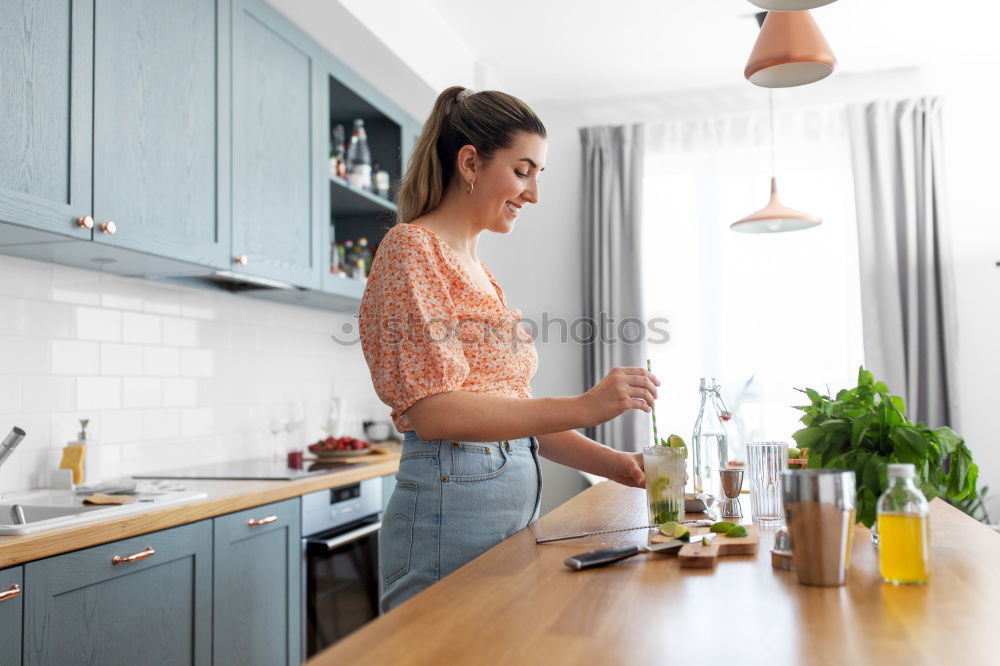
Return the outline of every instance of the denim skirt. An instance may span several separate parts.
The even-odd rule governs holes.
[[[533,437],[496,442],[473,442],[449,440],[421,440],[414,431],[406,431],[395,486],[388,503],[379,535],[379,565],[382,588],[380,606],[384,613],[416,594],[536,520],[538,516],[541,494],[541,473],[538,461],[538,441]]]

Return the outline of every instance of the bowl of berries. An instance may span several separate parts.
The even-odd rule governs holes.
[[[326,438],[308,446],[309,451],[321,460],[352,458],[369,454],[373,451],[369,442],[349,436],[334,437],[330,436]]]

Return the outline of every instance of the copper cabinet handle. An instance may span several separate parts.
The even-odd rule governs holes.
[[[147,547],[146,549],[140,552],[124,557],[116,555],[112,558],[112,565],[118,565],[124,563],[132,562],[148,558],[154,555],[156,551],[151,547]]]
[[[247,523],[249,527],[254,527],[261,526],[276,522],[279,518],[273,514],[261,519],[249,519]]]
[[[115,234],[117,229],[115,221],[102,222],[99,228],[104,233],[111,235]]]
[[[78,218],[76,223],[78,227],[89,230],[93,229],[94,225],[94,220],[92,216],[86,214],[86,216]]]
[[[20,586],[14,583],[7,591],[0,592],[0,602],[6,601],[15,598],[21,594],[22,590]]]
[[[245,267],[248,263],[248,258],[246,254],[242,254],[234,258],[234,263]]]

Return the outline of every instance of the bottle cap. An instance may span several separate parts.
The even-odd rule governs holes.
[[[900,463],[896,464],[888,464],[888,476],[891,478],[913,478],[915,475],[915,465],[908,463]]]

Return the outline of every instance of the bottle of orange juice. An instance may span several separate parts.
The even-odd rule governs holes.
[[[888,468],[889,486],[878,500],[877,513],[880,569],[883,580],[895,584],[919,584],[928,582],[930,563],[929,505],[925,497],[914,483],[915,467],[911,464],[889,464]]]

